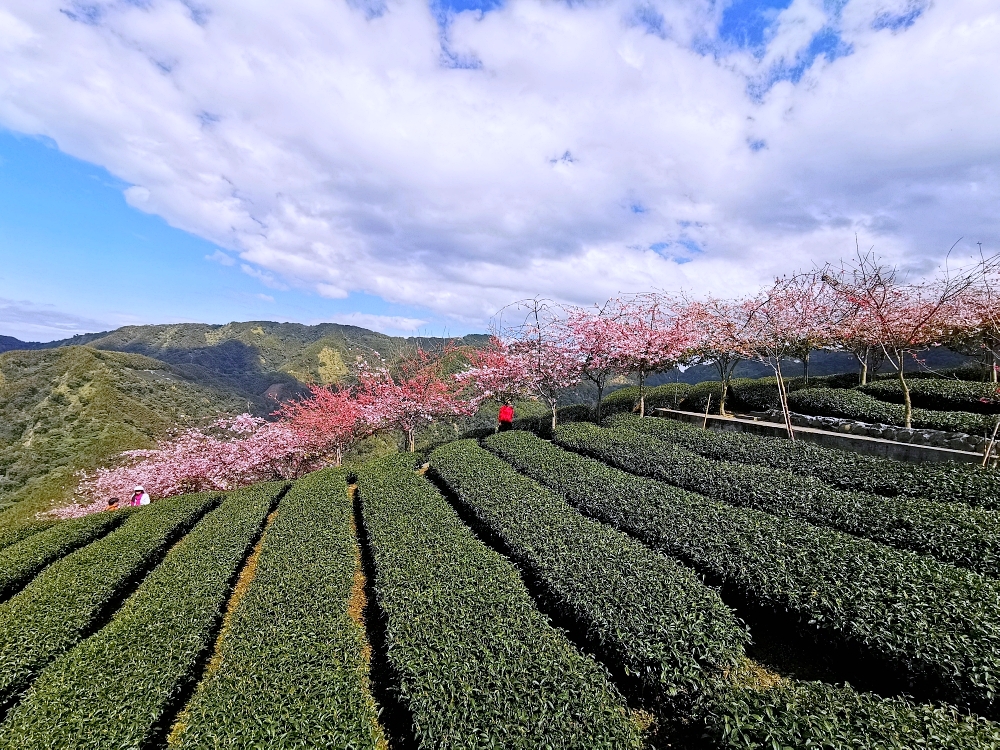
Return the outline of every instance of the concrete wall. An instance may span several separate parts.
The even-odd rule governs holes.
[[[795,439],[832,448],[897,460],[918,463],[951,461],[965,463],[982,463],[982,454],[923,445],[915,445],[888,440],[833,432],[814,428],[794,427]],[[711,429],[748,432],[765,436],[787,437],[785,426],[779,423],[714,415],[708,415],[706,428]],[[656,413],[662,416],[701,425],[707,420],[704,414],[668,409],[655,409]]]

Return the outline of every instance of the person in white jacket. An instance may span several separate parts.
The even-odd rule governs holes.
[[[150,498],[141,485],[137,485],[134,490],[130,504],[134,506],[141,505],[147,505],[151,503]]]

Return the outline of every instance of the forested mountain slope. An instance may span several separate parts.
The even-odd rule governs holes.
[[[32,512],[54,500],[64,498],[73,485],[74,472],[98,465],[123,450],[154,446],[155,440],[173,429],[204,422],[220,414],[237,413],[246,404],[238,395],[190,381],[162,362],[141,355],[101,351],[79,345],[32,351],[9,351],[0,355],[0,508],[16,504],[20,507],[7,512]]]
[[[260,415],[272,413],[280,401],[306,392],[305,382],[335,383],[350,379],[351,367],[358,356],[372,357],[376,353],[389,360],[419,344],[430,349],[444,345],[445,339],[392,337],[362,328],[335,324],[306,325],[257,321],[224,325],[191,324],[135,326],[48,343],[28,342],[0,336],[0,474],[0,523],[67,500],[75,484],[76,471],[101,465],[121,451],[151,446],[170,431],[221,415],[250,411]],[[479,346],[487,337],[472,335],[459,342]]]

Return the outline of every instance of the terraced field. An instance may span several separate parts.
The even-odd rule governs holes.
[[[741,439],[619,413],[603,427],[579,422],[558,428],[550,442],[523,431],[446,444],[426,457],[400,454],[369,463],[354,476],[329,468],[294,482],[259,485],[227,494],[190,495],[90,518],[5,529],[0,541],[0,749],[45,748],[712,748],[1000,748],[1000,513],[993,483],[953,477],[954,493],[917,467],[905,474],[887,462],[798,447],[770,438]]]

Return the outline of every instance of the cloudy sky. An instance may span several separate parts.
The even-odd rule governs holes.
[[[995,0],[433,0],[0,0],[0,333],[43,340],[130,322],[255,319],[351,322],[392,332],[458,333],[480,329],[493,312],[513,299],[538,294],[580,304],[653,288],[723,293],[747,292],[774,274],[849,255],[857,240],[917,273],[931,269],[960,237],[958,252],[1000,248],[1000,11]]]

